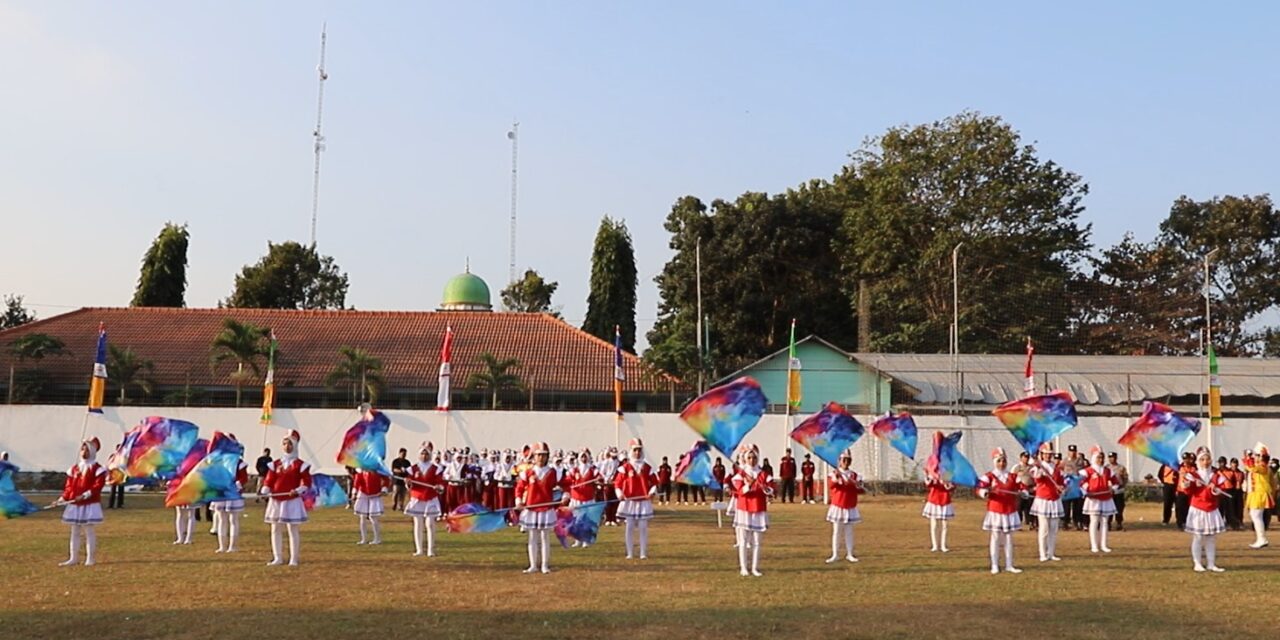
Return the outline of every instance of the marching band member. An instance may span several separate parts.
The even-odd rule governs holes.
[[[948,482],[943,481],[937,474],[926,472],[926,501],[921,515],[930,520],[931,552],[949,553],[947,545],[948,521],[954,518],[954,507],[952,503],[952,495],[956,486]]]
[[[212,502],[211,507],[214,512],[218,543],[215,553],[232,553],[237,551],[241,515],[245,508],[244,498]],[[235,479],[235,486],[238,491],[243,491],[248,482],[247,465],[242,458],[237,462],[237,469]],[[236,441],[234,434],[226,434],[231,440]]]
[[[289,566],[298,566],[300,555],[300,525],[309,519],[300,494],[311,487],[311,466],[298,458],[297,449],[300,439],[298,431],[292,430],[282,441],[283,455],[273,462],[267,475],[263,480],[262,493],[270,497],[263,522],[271,525],[271,540],[273,559],[267,566],[278,566],[283,564],[283,530],[288,530],[290,552]]]
[[[175,506],[175,528],[176,536],[173,545],[187,545],[191,544],[196,514],[200,508],[197,503]],[[182,478],[175,478],[168,481],[167,486],[172,489],[180,484]]]
[[[742,453],[743,464],[731,480],[737,497],[733,523],[738,541],[738,551],[741,576],[753,575],[759,578],[762,574],[759,570],[761,544],[763,535],[768,527],[768,498],[773,495],[770,473],[759,466],[759,454],[757,449],[753,446]],[[750,570],[747,559],[748,545],[750,545],[751,557]]]
[[[627,559],[633,559],[633,543],[638,533],[639,559],[647,559],[648,533],[648,521],[653,518],[652,496],[656,494],[658,486],[657,477],[652,466],[644,460],[643,442],[638,438],[632,438],[629,443],[630,458],[619,467],[613,484],[619,501],[618,516],[624,519],[626,555]]]
[[[447,462],[444,469],[444,477],[446,481],[445,498],[441,509],[446,513],[466,502],[466,490],[464,476],[466,464],[461,452],[446,456]]]
[[[482,467],[480,463],[480,457],[477,453],[472,453],[463,468],[464,494],[466,502],[482,502],[482,490],[481,486],[482,472]]]
[[[1255,532],[1255,542],[1248,546],[1253,549],[1260,549],[1269,545],[1266,533],[1265,513],[1275,506],[1274,492],[1269,465],[1271,459],[1266,445],[1258,443],[1253,451],[1245,450],[1242,464],[1245,475],[1245,508],[1252,522]]]
[[[356,497],[353,509],[359,519],[360,541],[356,544],[361,545],[367,544],[377,545],[381,544],[380,525],[380,520],[384,513],[383,497],[389,490],[391,485],[390,478],[373,471],[364,470],[357,472],[354,482]],[[372,541],[368,541],[366,535],[366,522],[370,524],[373,536]]]
[[[1101,447],[1096,444],[1090,451],[1090,465],[1078,472],[1082,479],[1082,490],[1085,495],[1083,512],[1090,517],[1089,526],[1091,549],[1092,553],[1110,553],[1111,549],[1107,546],[1108,518],[1116,513],[1113,496],[1118,486],[1118,481],[1113,475],[1110,469],[1105,466],[1105,456]]]
[[[547,443],[539,442],[533,448],[534,465],[522,472],[517,481],[516,492],[516,508],[520,510],[520,522],[523,529],[528,532],[528,553],[530,565],[523,573],[530,574],[540,570],[544,574],[550,573],[549,562],[550,547],[549,542],[549,531],[555,527],[557,515],[556,506],[553,502],[553,493],[562,484],[554,467],[549,466],[550,453]]]
[[[79,454],[79,461],[68,469],[63,491],[58,502],[67,504],[61,520],[70,526],[70,557],[59,566],[70,566],[79,563],[80,540],[83,535],[85,549],[85,566],[95,565],[97,545],[95,526],[104,521],[101,505],[101,492],[106,482],[106,469],[95,461],[100,448],[100,441],[96,437],[81,443]]]
[[[494,510],[498,509],[498,490],[495,477],[500,465],[499,451],[495,449],[486,456],[482,456],[481,478],[482,486],[482,503],[487,509]]]
[[[992,450],[993,470],[980,477],[978,483],[978,496],[987,500],[987,511],[982,525],[984,530],[990,532],[990,548],[991,574],[999,574],[999,550],[1002,542],[1004,547],[1006,572],[1015,574],[1023,572],[1014,566],[1013,560],[1014,556],[1012,533],[1020,528],[1021,524],[1018,512],[1018,502],[1024,488],[1018,480],[1016,475],[1008,471],[1006,454],[1002,448],[998,447]]]
[[[1061,560],[1056,554],[1056,543],[1061,521],[1065,512],[1061,498],[1065,485],[1065,481],[1060,465],[1054,461],[1052,446],[1046,442],[1041,445],[1038,451],[1039,459],[1031,465],[1031,473],[1035,486],[1035,497],[1030,511],[1038,520],[1038,532],[1039,558],[1041,562]]]
[[[615,447],[610,447],[601,452],[598,467],[601,478],[599,495],[597,499],[606,503],[603,519],[604,526],[617,526],[617,513],[619,509],[619,502],[613,500],[615,491],[614,486],[619,466]]]
[[[1221,572],[1226,571],[1216,565],[1216,535],[1226,530],[1226,523],[1218,508],[1219,497],[1227,495],[1228,480],[1223,473],[1212,468],[1212,459],[1208,450],[1202,447],[1197,450],[1196,459],[1197,470],[1193,473],[1184,475],[1180,481],[1186,485],[1190,500],[1186,530],[1192,537],[1191,551],[1195,572]],[[1201,549],[1205,558],[1205,564],[1201,564]]]
[[[601,478],[592,461],[590,449],[584,448],[578,458],[578,464],[570,469],[566,477],[567,491],[569,495],[569,506],[572,508],[595,501],[595,486]],[[576,547],[586,547],[590,545],[575,540],[571,546]]]
[[[516,481],[514,468],[515,456],[513,451],[507,450],[503,456],[503,460],[496,469],[494,474],[498,497],[496,505],[498,509],[507,509],[514,506],[515,496],[515,485]]]
[[[859,562],[854,553],[854,526],[862,521],[858,508],[858,496],[864,492],[863,484],[857,473],[850,468],[852,459],[851,452],[845,449],[839,456],[837,469],[828,476],[827,481],[830,503],[826,518],[832,525],[832,554],[826,561],[829,565],[838,559],[839,542],[843,531],[846,560],[850,562]]]
[[[408,469],[406,480],[410,494],[410,499],[403,513],[413,518],[413,526],[415,549],[414,556],[424,556],[423,536],[425,528],[426,541],[425,556],[435,557],[435,520],[442,514],[439,495],[444,483],[442,468],[432,461],[433,445],[429,442],[423,442],[419,449],[419,460]]]

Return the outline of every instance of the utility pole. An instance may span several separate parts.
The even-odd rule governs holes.
[[[511,159],[510,216],[509,245],[509,284],[517,281],[516,253],[517,247],[517,199],[518,177],[518,132],[519,122],[513,120],[513,125],[507,136],[511,143],[512,161]]]
[[[695,249],[695,268],[697,320],[696,330],[697,334],[696,340],[698,355],[698,393],[702,393],[704,389],[704,382],[703,327],[702,296],[701,281],[700,238],[698,238]]]
[[[962,377],[960,367],[958,304],[958,253],[964,242],[962,242],[955,246],[952,252],[953,292],[953,321],[951,329],[951,340],[950,349],[952,358],[953,380],[956,391],[954,402],[954,412],[960,415],[963,401]]]
[[[321,155],[325,148],[325,139],[322,132],[322,123],[324,84],[328,77],[325,67],[325,57],[327,34],[327,24],[322,24],[319,65],[317,66],[318,78],[317,115],[315,128],[313,130],[314,154],[313,195],[310,235],[310,244],[313,249],[316,245],[316,236],[318,205],[318,196],[320,183],[321,165]]]

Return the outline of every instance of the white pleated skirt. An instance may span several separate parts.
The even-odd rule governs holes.
[[[67,524],[72,525],[99,524],[103,522],[104,518],[102,509],[100,503],[92,503],[87,505],[67,505],[62,516],[62,521]]]
[[[618,517],[625,519],[633,519],[640,520],[651,519],[654,513],[652,504],[650,500],[625,500],[621,502],[617,513]]]
[[[308,516],[302,498],[296,497],[291,499],[277,498],[270,498],[265,513],[264,522],[270,524],[296,524],[308,522]]]
[[[211,502],[211,509],[216,512],[235,513],[239,513],[245,511],[245,503],[243,499],[238,499],[234,500],[218,501]]]
[[[1227,528],[1225,521],[1219,510],[1205,511],[1191,506],[1188,512],[1184,530],[1189,534],[1214,535],[1224,532]]]
[[[921,515],[926,518],[940,520],[949,520],[954,519],[955,513],[953,504],[939,505],[930,502],[926,502]]]
[[[855,524],[860,523],[862,519],[859,511],[857,507],[846,509],[831,504],[826,515],[827,522],[842,524]]]
[[[769,522],[768,512],[765,511],[752,513],[744,510],[735,510],[733,526],[738,529],[756,532],[763,532],[767,530]]]
[[[439,498],[433,498],[425,501],[415,498],[411,498],[405,508],[404,512],[406,516],[427,517],[435,517],[441,514],[441,508]]]
[[[1061,500],[1050,500],[1036,497],[1034,500],[1030,510],[1030,515],[1052,518],[1061,518],[1066,514]]]
[[[548,509],[544,511],[532,511],[528,509],[521,511],[519,522],[522,528],[528,531],[545,530],[554,528],[557,520],[557,510],[553,509]]]
[[[385,512],[382,495],[369,495],[359,494],[354,503],[353,511],[359,516],[364,516],[372,518],[381,517]]]
[[[1004,514],[988,511],[985,516],[982,527],[984,531],[998,532],[1007,533],[1019,530],[1021,526],[1021,520],[1019,515],[1016,511],[1008,514]]]
[[[1096,515],[1107,516],[1114,515],[1117,511],[1113,499],[1109,498],[1102,500],[1086,497],[1083,506],[1083,513],[1087,515]]]

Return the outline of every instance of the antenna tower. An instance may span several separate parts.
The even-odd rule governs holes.
[[[313,131],[314,147],[313,199],[311,217],[310,242],[312,247],[316,247],[316,233],[318,206],[318,198],[320,182],[321,155],[325,148],[325,138],[322,132],[322,123],[324,84],[328,77],[325,67],[325,54],[327,34],[327,23],[322,28],[320,43],[320,56],[317,68],[318,74],[318,89],[316,125]]]
[[[517,279],[516,254],[517,240],[517,198],[518,176],[518,121],[513,121],[512,129],[506,135],[511,142],[512,149],[511,176],[511,189],[509,255],[509,283],[514,283]]]

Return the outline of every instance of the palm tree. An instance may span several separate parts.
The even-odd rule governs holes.
[[[71,355],[65,348],[64,342],[57,338],[41,333],[31,333],[19,337],[9,343],[9,351],[16,359],[16,364],[21,364],[29,359],[38,362],[47,356]],[[8,402],[12,403],[14,399],[15,373],[15,364],[11,362],[9,376]]]
[[[120,385],[119,403],[123,405],[128,403],[126,392],[130,386],[137,387],[143,394],[148,395],[152,392],[153,384],[151,376],[154,371],[154,363],[139,356],[130,348],[120,348],[115,345],[109,345],[109,353],[107,363],[108,379]]]
[[[242,385],[260,374],[258,359],[267,355],[267,348],[264,342],[269,330],[249,323],[241,323],[231,318],[226,318],[223,322],[223,329],[214,339],[211,346],[211,368],[216,369],[223,361],[234,360],[237,365],[237,370],[230,375],[235,387],[235,406],[240,407]]]
[[[341,384],[350,385],[353,397],[356,388],[360,389],[360,402],[376,402],[379,391],[385,386],[385,380],[382,374],[383,362],[362,349],[344,345],[338,350],[342,358],[325,380],[327,387],[334,388]]]
[[[519,375],[508,371],[520,366],[519,360],[515,358],[499,359],[491,353],[487,352],[478,355],[484,367],[482,371],[474,372],[468,377],[467,386],[472,389],[488,389],[491,395],[491,409],[496,409],[498,405],[498,395],[499,391],[512,388],[519,389],[523,387],[522,379]]]

